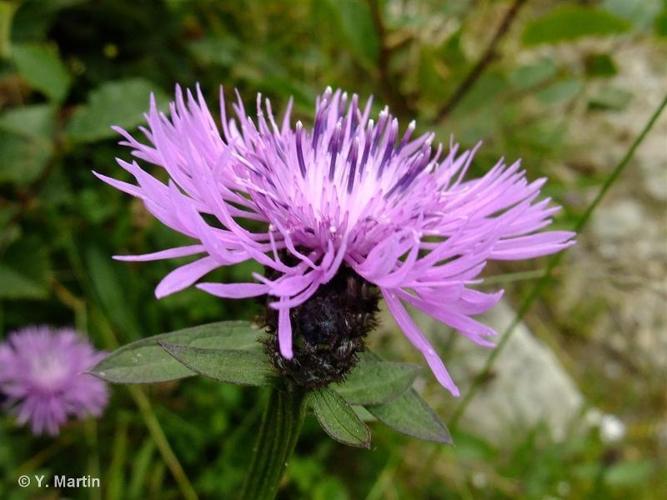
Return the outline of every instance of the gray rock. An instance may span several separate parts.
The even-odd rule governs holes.
[[[552,351],[532,334],[524,323],[520,323],[515,329],[509,341],[493,365],[492,377],[484,385],[471,402],[462,422],[463,426],[495,442],[500,438],[512,438],[516,432],[523,432],[541,423],[545,423],[555,440],[565,439],[569,424],[579,415],[584,400],[577,386]],[[462,338],[456,345],[449,357],[449,365],[464,394],[468,384],[482,368],[489,352]],[[512,322],[516,312],[507,304],[502,302],[481,320],[502,332]]]

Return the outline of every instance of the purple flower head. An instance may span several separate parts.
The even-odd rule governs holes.
[[[290,120],[291,102],[279,124],[274,117],[270,102],[257,95],[257,119],[250,119],[239,96],[233,107],[237,119],[228,119],[221,90],[221,132],[209,111],[200,90],[184,93],[178,88],[168,116],[158,110],[153,99],[147,117],[148,127],[141,129],[148,143],[141,143],[123,129],[117,129],[136,158],[162,168],[169,178],[165,184],[133,162],[117,161],[137,180],[135,185],[97,174],[107,183],[142,200],[148,210],[164,224],[194,240],[194,244],[139,256],[119,256],[118,260],[145,261],[197,255],[201,257],[172,271],[158,284],[155,295],[159,298],[191,286],[213,269],[253,259],[271,271],[270,278],[256,274],[246,283],[197,283],[197,288],[223,298],[244,298],[267,294],[274,299],[270,306],[278,311],[278,337],[281,354],[287,359],[293,356],[290,310],[306,302],[344,266],[378,288],[398,324],[412,344],[422,353],[438,381],[455,395],[460,393],[433,347],[407,313],[406,303],[455,329],[479,345],[490,346],[494,330],[471,318],[495,306],[503,292],[487,294],[472,288],[488,260],[514,260],[537,257],[557,252],[573,244],[573,232],[558,231],[538,233],[559,209],[538,198],[545,179],[528,182],[518,162],[507,166],[501,160],[479,179],[464,178],[476,151],[461,151],[458,145],[434,145],[434,132],[414,137],[414,121],[403,132],[387,108],[371,119],[371,100],[361,107],[358,96],[328,88],[317,100],[312,130]]]
[[[5,403],[15,413],[20,424],[30,423],[32,432],[37,435],[47,433],[55,436],[68,417],[82,418],[86,416],[99,416],[108,402],[106,383],[84,372],[104,358],[104,353],[98,352],[72,329],[55,329],[45,326],[30,326],[10,334],[7,340],[0,345],[0,390],[7,398]]]

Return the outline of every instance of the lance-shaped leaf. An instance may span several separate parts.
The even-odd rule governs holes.
[[[322,427],[328,435],[337,441],[350,446],[369,448],[371,437],[370,430],[358,416],[350,405],[336,392],[326,387],[312,392],[308,396],[308,401]]]
[[[602,8],[594,8],[582,5],[561,5],[542,16],[529,22],[526,26],[523,36],[523,42],[530,46],[547,43],[553,44],[585,37],[602,37],[627,32],[631,25],[625,20]]]
[[[419,365],[384,361],[376,356],[369,353],[361,353],[358,363],[342,383],[332,385],[333,389],[337,392],[349,403],[355,405],[378,404],[387,402],[399,396],[410,388],[420,370]]]
[[[442,443],[452,443],[452,439],[445,425],[439,417],[417,393],[414,389],[410,389],[397,398],[389,402],[378,405],[369,405],[365,408],[379,420],[388,426],[400,432],[420,439]]]
[[[194,375],[196,372],[185,366],[162,348],[161,343],[209,349],[231,349],[244,351],[251,350],[262,350],[258,340],[263,331],[248,322],[238,321],[231,321],[208,324],[149,337],[126,345],[113,352],[92,369],[91,373],[107,381],[114,383],[150,383],[174,380]]]
[[[178,361],[193,371],[204,376],[223,382],[247,385],[260,386],[268,384],[273,373],[273,369],[266,354],[260,351],[247,351],[232,349],[225,350],[219,349],[206,349],[165,343],[161,343],[162,347]]]
[[[377,422],[377,418],[372,415],[364,406],[354,405],[352,407],[358,417],[364,422]]]

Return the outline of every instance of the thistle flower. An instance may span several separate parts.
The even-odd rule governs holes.
[[[93,366],[104,357],[104,353],[96,352],[88,342],[78,336],[75,331],[67,328],[56,330],[46,326],[31,326],[11,333],[6,341],[0,345],[0,392],[7,396],[4,404],[15,413],[20,424],[30,423],[33,434],[37,435],[47,433],[55,436],[68,417],[83,418],[87,416],[99,416],[106,405],[108,397],[106,383],[84,372]]]
[[[160,298],[195,284],[198,288],[219,297],[234,299],[268,295],[270,309],[276,312],[277,342],[282,359],[291,361],[303,340],[293,330],[299,311],[344,273],[356,291],[368,286],[378,291],[407,338],[423,355],[438,381],[456,396],[460,393],[433,347],[408,314],[406,303],[449,326],[479,345],[491,347],[494,330],[472,318],[496,305],[503,292],[485,293],[472,288],[488,260],[521,260],[554,253],[573,244],[573,233],[562,231],[537,233],[558,209],[547,199],[538,199],[545,178],[528,183],[518,161],[508,166],[501,160],[481,178],[465,180],[476,149],[462,152],[457,144],[433,146],[434,132],[414,138],[415,125],[412,121],[401,135],[397,119],[385,108],[372,120],[370,99],[361,107],[358,96],[328,89],[317,99],[313,128],[308,130],[298,121],[291,125],[291,100],[280,123],[275,120],[270,102],[257,95],[257,120],[249,118],[239,95],[233,107],[237,119],[228,119],[221,89],[221,132],[209,111],[200,91],[183,93],[178,87],[169,117],[159,111],[153,98],[147,115],[148,127],[141,129],[148,143],[142,143],[123,129],[116,128],[136,158],[157,166],[168,176],[166,185],[134,162],[116,161],[136,179],[135,185],[96,173],[107,183],[142,200],[149,211],[164,224],[194,240],[193,244],[137,256],[117,256],[118,260],[145,261],[200,255],[197,259],[174,270],[157,285],[156,296]],[[253,259],[268,271],[245,283],[197,283],[211,270]],[[317,313],[332,316],[329,305]]]

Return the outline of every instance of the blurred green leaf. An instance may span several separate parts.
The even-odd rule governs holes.
[[[521,66],[513,70],[509,75],[509,81],[511,86],[518,90],[528,89],[542,84],[555,76],[557,71],[556,66],[551,58],[545,58],[533,63]]]
[[[397,398],[387,403],[376,405],[367,405],[366,409],[379,420],[396,431],[421,439],[441,443],[451,443],[452,439],[445,425],[439,417],[417,393],[414,389],[410,389]]]
[[[359,418],[350,405],[339,395],[331,389],[327,388],[312,391],[308,395],[308,403],[312,408],[320,424],[327,434],[335,440],[350,446],[369,448],[371,437],[370,430]]]
[[[6,57],[10,54],[11,40],[11,30],[13,17],[18,5],[14,2],[2,0],[4,1],[0,1],[0,57]]]
[[[105,488],[106,486],[105,498],[109,500],[115,500],[123,498],[123,492],[126,491],[126,482],[124,465],[128,454],[128,419],[126,414],[119,413],[116,422],[113,440],[111,461],[105,471]]]
[[[0,299],[28,299],[35,300],[48,298],[49,260],[47,250],[36,237],[28,237],[20,240],[10,246],[1,257],[0,268]]]
[[[131,500],[137,500],[145,497],[142,494],[144,486],[146,482],[147,473],[155,450],[155,446],[154,441],[150,438],[146,438],[136,454],[134,454],[134,460],[132,461],[131,474],[129,485],[127,489],[127,498]]]
[[[575,5],[564,5],[556,8],[543,16],[528,23],[523,34],[523,43],[530,46],[547,43],[555,43],[573,40],[584,37],[593,36],[606,36],[627,32],[630,26],[628,22],[609,12],[602,9]]]
[[[0,283],[3,283],[0,287],[0,299],[44,299],[48,297],[48,289],[43,285],[35,282],[29,278],[10,268],[0,263]]]
[[[453,112],[451,117],[458,117],[480,109],[487,111],[489,107],[496,107],[503,104],[502,100],[498,99],[499,95],[508,88],[509,84],[507,78],[503,73],[496,71],[489,71],[481,76],[476,83],[460,102]],[[488,122],[488,116],[483,119]]]
[[[55,107],[47,104],[41,105],[32,105],[19,107],[6,111],[0,115],[0,130],[2,130],[27,137],[34,137],[47,139],[51,137],[54,129]]]
[[[141,328],[138,323],[132,301],[128,300],[128,293],[125,288],[126,284],[121,279],[124,275],[113,268],[119,264],[113,261],[96,246],[89,246],[85,252],[85,260],[90,280],[102,307],[115,326],[122,330],[125,338],[136,338],[141,336]]]
[[[110,128],[115,125],[128,129],[132,129],[144,121],[143,116],[149,105],[149,97],[152,92],[156,96],[157,103],[165,103],[167,99],[157,86],[144,79],[138,78],[124,80],[106,83],[90,93],[87,104],[78,108],[72,117],[66,129],[67,134],[74,142],[91,142],[112,137],[117,134]]]
[[[618,71],[615,63],[611,55],[607,54],[591,54],[585,58],[586,73],[588,77],[610,77],[616,75]]]
[[[569,78],[552,83],[535,94],[536,98],[546,104],[552,104],[564,101],[572,98],[580,92],[583,87],[582,81],[576,78]]]
[[[448,37],[438,50],[438,54],[446,63],[448,67],[461,69],[465,67],[467,60],[466,54],[463,48],[462,41],[463,30],[460,26],[452,35]]]
[[[12,50],[14,61],[21,76],[34,88],[45,94],[53,101],[60,102],[66,97],[71,80],[69,73],[54,49],[48,46],[40,44],[15,44]]]
[[[343,483],[338,478],[328,477],[318,482],[314,487],[312,495],[313,500],[348,500],[350,497],[347,492]]]
[[[477,435],[465,433],[459,430],[456,434],[455,448],[449,448],[447,451],[455,454],[458,460],[464,461],[491,462],[497,454],[497,450],[493,448],[492,444]]]
[[[655,33],[659,36],[663,37],[667,37],[667,7],[664,7],[662,11],[657,15],[654,23],[654,27]]]
[[[530,122],[529,126],[520,127],[512,131],[512,140],[519,144],[526,151],[531,151],[537,154],[549,154],[561,146],[562,146],[566,131],[566,127],[563,123],[545,118],[538,118]]]
[[[162,348],[160,343],[212,349],[258,350],[262,348],[258,341],[262,331],[249,323],[240,321],[228,321],[208,324],[145,338],[123,346],[112,353],[95,367],[92,372],[101,378],[114,383],[150,383],[174,380],[194,375],[196,373],[185,366]]]
[[[105,202],[104,193],[100,191],[98,187],[94,188],[88,188],[80,190],[76,193],[77,204],[82,215],[89,221],[95,224],[99,224],[113,217],[117,209],[115,205]]]
[[[643,30],[650,27],[660,10],[661,4],[661,0],[603,0],[602,5],[607,10],[620,17],[629,21],[635,25],[637,29]]]
[[[439,70],[443,65],[443,58],[433,47],[425,47],[420,50],[417,60],[415,71],[410,71],[411,78],[406,79],[406,90],[415,94],[420,95],[420,99],[424,102],[432,102],[431,107],[435,108],[437,104],[442,103],[443,93],[443,87],[445,80]],[[407,60],[402,64],[408,64]]]
[[[632,98],[632,94],[629,92],[620,88],[612,86],[608,86],[601,89],[599,93],[590,98],[588,105],[589,109],[596,110],[623,111]]]
[[[283,105],[290,98],[294,98],[294,103],[297,108],[302,107],[309,110],[314,97],[313,91],[306,82],[293,77],[283,65],[279,64],[274,54],[251,50],[238,55],[232,68],[234,75],[238,78],[246,81],[259,90],[282,97]],[[279,111],[278,107],[274,111]]]
[[[375,404],[383,403],[397,397],[410,388],[420,369],[419,365],[381,361],[362,353],[358,363],[342,383],[332,385],[331,388],[337,392],[349,403],[354,405]]]
[[[238,54],[238,41],[230,37],[221,38],[207,37],[202,39],[194,41],[188,44],[188,49],[199,63],[205,65],[219,65],[223,67],[228,67],[236,62]]]
[[[38,177],[45,167],[54,150],[51,142],[43,138],[33,137],[24,137],[16,134],[0,131],[0,179],[0,183],[13,183],[19,185],[25,185],[30,183]]]
[[[16,222],[16,218],[19,212],[19,208],[18,203],[14,204],[8,204],[0,207],[0,250],[14,242],[20,237],[21,232],[20,227],[17,226]]]
[[[251,351],[246,351],[235,349],[207,349],[160,342],[161,346],[177,360],[198,374],[208,377],[221,382],[257,386],[268,385],[273,374],[272,366],[265,352]]]
[[[333,15],[333,20],[337,21],[338,27],[341,34],[341,40],[360,63],[368,68],[375,67],[380,49],[380,44],[367,1],[357,0],[325,0],[326,5]]]
[[[27,41],[32,42],[47,38],[48,32],[60,10],[69,8],[91,1],[89,0],[9,0],[9,3],[13,3],[18,4],[12,28],[12,39],[16,42],[22,42]]]
[[[643,460],[639,461],[630,461],[618,463],[611,466],[607,471],[604,478],[607,485],[617,487],[621,486],[626,487],[638,486],[645,482],[653,472],[654,468],[653,462],[649,460]]]

